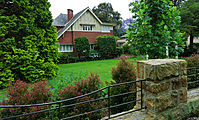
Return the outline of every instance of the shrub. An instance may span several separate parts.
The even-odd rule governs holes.
[[[59,91],[58,90],[58,95],[59,95],[61,100],[67,99],[85,94],[99,89],[100,87],[101,81],[99,80],[99,76],[92,73],[91,72],[91,76],[90,76],[85,80],[81,79],[83,80],[76,82],[74,83],[76,84],[68,86],[63,89]],[[106,102],[104,101],[96,101],[98,102],[93,102],[89,103],[81,104],[74,106],[62,109],[63,115],[67,116],[74,115],[82,113],[91,111],[97,109],[101,108],[101,107],[105,106]],[[92,100],[100,97],[102,95],[99,93],[89,96],[87,96],[77,100],[69,101],[67,103],[63,103],[66,105],[68,104],[72,104],[74,103],[86,101],[88,100]],[[91,119],[99,119],[102,117],[103,113],[104,112],[100,112],[96,114],[88,114],[80,117],[77,119],[86,119],[84,118]]]
[[[199,67],[199,55],[193,55],[191,56],[186,59],[187,63],[187,67]],[[199,76],[193,75],[195,76],[189,76],[188,78],[188,82],[190,82],[195,81],[199,79]],[[195,82],[195,83],[188,84],[188,87],[189,89],[199,87],[199,82]],[[195,74],[196,74],[196,70],[197,69],[191,69],[193,70],[188,70],[187,73],[188,75]],[[197,70],[198,74],[199,72],[199,70]]]
[[[125,82],[134,81],[136,80],[136,73],[135,68],[133,64],[133,63],[128,62],[125,58],[123,58],[118,62],[117,66],[112,68],[111,72],[112,76],[112,79],[115,80],[116,83],[121,83]],[[133,91],[132,92],[132,93],[127,95],[115,97],[111,98],[111,105],[115,105],[120,104],[122,103],[131,101],[136,100],[136,93],[134,93],[136,90],[136,84],[134,83],[132,84],[125,85],[113,87],[111,89],[111,95],[114,95],[129,92]],[[120,112],[128,110],[133,108],[136,103],[130,103],[132,104],[123,105],[111,110],[113,114]],[[113,83],[114,82],[110,83],[113,84]]]
[[[123,49],[125,54],[129,54],[130,52],[130,44],[126,43],[125,42],[122,46]]]
[[[111,58],[115,57],[116,45],[116,41],[114,36],[109,36],[106,35],[102,36],[98,36],[96,40],[97,40],[97,45],[99,52],[100,56],[103,58]]]
[[[51,97],[51,94],[48,88],[46,87],[47,83],[46,81],[41,81],[33,84],[33,85],[17,80],[14,84],[14,85],[8,87],[7,90],[7,96],[8,100],[4,100],[2,104],[5,105],[24,105],[31,104],[44,103],[49,101]],[[4,117],[6,116],[22,114],[31,112],[35,112],[47,108],[47,106],[40,106],[38,107],[17,108],[13,108],[3,109],[1,113],[0,117]],[[39,114],[35,114],[28,116],[21,117],[18,119],[33,119],[44,118],[46,117],[46,113],[37,113]]]
[[[115,56],[116,57],[117,57],[121,56],[124,52],[123,48],[119,47],[116,47]]]
[[[81,56],[85,56],[88,57],[89,53],[90,45],[89,47],[89,42],[88,38],[87,38],[83,36],[84,37],[79,37],[75,38],[75,46],[77,54],[80,59]]]

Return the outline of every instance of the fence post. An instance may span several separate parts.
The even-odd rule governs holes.
[[[58,114],[58,116],[59,120],[61,119],[61,103],[59,103]]]
[[[137,84],[137,89],[140,90],[141,88],[141,93],[137,94],[137,100],[141,98],[141,101],[136,103],[136,108],[142,108],[144,104],[146,107],[146,111],[151,115],[156,117],[156,116],[170,108],[172,108],[180,104],[180,103],[184,103],[187,102],[187,86],[188,88],[187,79],[187,73],[186,62],[185,60],[175,59],[152,59],[150,60],[138,61],[137,66],[137,80],[147,80],[145,81]]]
[[[110,86],[108,86],[108,119],[110,119],[111,114],[110,101]]]

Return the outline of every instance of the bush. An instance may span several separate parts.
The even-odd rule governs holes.
[[[79,37],[75,38],[75,46],[77,54],[79,58],[82,56],[84,56],[88,57],[90,48],[89,43],[89,42],[88,38],[87,38],[83,36],[84,37]]]
[[[73,56],[73,54],[67,53],[59,53],[59,64],[63,64],[72,63],[76,63],[78,60],[78,58]]]
[[[136,80],[136,71],[134,66],[133,63],[128,62],[125,58],[122,58],[118,63],[116,67],[113,67],[111,71],[113,81],[114,79],[116,83],[121,83],[125,82],[134,81]],[[114,95],[129,92],[133,91],[132,92],[132,93],[127,95],[115,97],[111,98],[111,105],[115,105],[120,104],[122,103],[131,101],[136,100],[136,93],[134,93],[136,90],[136,84],[134,83],[132,84],[125,85],[113,87],[111,89],[111,95]],[[111,110],[113,114],[124,111],[131,109],[135,106],[136,103],[130,103],[132,104],[123,105]],[[113,83],[114,82],[110,83],[113,84]]]
[[[124,52],[123,48],[119,47],[116,47],[115,57],[120,57]]]
[[[33,84],[33,85],[17,80],[14,84],[14,85],[8,87],[7,90],[7,96],[8,100],[4,100],[2,104],[5,105],[22,105],[33,104],[49,102],[51,97],[51,94],[48,88],[46,88],[47,84],[47,82],[45,81],[41,81]],[[1,113],[0,117],[3,117],[13,115],[23,114],[31,112],[35,112],[47,108],[47,106],[40,106],[38,107],[17,108],[11,108],[3,109]],[[44,118],[46,117],[46,113],[37,113],[39,114],[35,114],[28,116],[21,117],[18,119],[33,119]]]
[[[116,47],[116,41],[114,36],[109,36],[105,35],[103,36],[98,36],[96,40],[97,41],[97,45],[99,52],[100,56],[105,59],[107,58],[111,58],[115,57]]]
[[[101,81],[99,80],[99,76],[96,74],[95,76],[92,72],[90,76],[85,80],[81,79],[83,80],[76,82],[74,83],[76,84],[68,86],[63,89],[59,91],[58,90],[58,95],[59,95],[61,100],[67,99],[85,94],[99,89],[100,87]],[[87,103],[83,104],[79,104],[79,105],[66,108],[63,108],[62,110],[64,117],[73,115],[80,114],[86,112],[87,112],[101,108],[105,106],[106,105],[106,101],[98,101],[96,102]],[[100,97],[102,95],[99,93],[88,96],[87,96],[77,100],[69,101],[66,103],[64,104],[66,105],[89,100],[92,100]],[[102,118],[103,114],[103,112],[98,112],[100,113],[92,114],[88,114],[77,118],[80,119],[98,119]]]
[[[122,47],[124,51],[125,54],[129,54],[130,52],[130,44],[126,43],[122,45]]]
[[[186,59],[187,63],[187,67],[199,67],[199,55],[193,55],[191,56]],[[199,76],[193,75],[195,76],[189,76],[188,78],[188,82],[195,81],[199,79]],[[188,87],[189,89],[199,87],[199,82],[194,83],[188,84]],[[195,74],[196,74],[196,69],[191,69],[193,70],[188,70],[187,73],[188,75]],[[197,71],[199,74],[199,69]]]

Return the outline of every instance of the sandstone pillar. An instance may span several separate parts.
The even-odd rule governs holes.
[[[150,112],[155,114],[159,112],[163,112],[163,111],[176,106],[181,103],[187,102],[187,78],[186,73],[187,75],[186,66],[186,62],[185,60],[173,59],[151,59],[153,60],[139,61],[137,64],[137,80],[147,80],[142,84],[143,86],[143,106],[146,106],[146,111]],[[136,104],[136,109],[140,109],[140,104],[139,100]],[[137,84],[138,91],[141,87],[141,85],[139,81]],[[141,96],[139,92],[137,95],[137,100],[141,98]]]

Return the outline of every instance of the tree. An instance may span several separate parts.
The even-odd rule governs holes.
[[[0,58],[1,56],[0,63],[0,87],[6,87],[8,82],[19,79],[30,82],[30,81],[34,82],[46,78],[50,78],[56,75],[58,68],[56,65],[57,61],[58,53],[58,49],[55,44],[57,40],[56,37],[56,33],[55,28],[52,24],[52,16],[49,10],[50,4],[47,0],[2,0],[0,3]]]
[[[176,55],[183,51],[183,48],[184,44],[181,38],[182,36],[183,35],[179,32],[180,20],[179,11],[173,5],[170,0],[141,0],[140,3],[136,2],[133,2],[133,8],[131,8],[131,12],[134,14],[133,18],[135,18],[136,22],[135,26],[132,30],[128,30],[128,39],[129,41],[133,46],[140,54],[144,55],[148,54],[150,59],[151,58],[165,58],[166,56],[166,46],[170,47],[169,48],[169,52],[174,55]],[[178,46],[178,49],[175,49],[175,46]]]
[[[182,20],[181,29],[183,31],[187,33],[187,36],[190,36],[190,49],[194,48],[193,47],[193,39],[194,37],[198,37],[199,35],[199,15],[198,17],[199,9],[199,1],[193,0],[189,0],[185,2],[180,9],[181,13],[180,15]]]
[[[122,25],[120,26],[119,24],[117,27],[118,33],[119,31],[120,36],[122,36],[126,34],[126,30],[129,28],[133,28],[135,26],[132,26],[132,22],[134,25],[136,22],[133,18],[129,18],[127,19],[122,21]]]
[[[75,39],[75,46],[77,53],[77,54],[80,59],[80,56],[84,56],[88,57],[89,53],[90,45],[89,47],[89,42],[88,38],[84,37],[78,37],[76,38]]]
[[[180,7],[181,5],[185,0],[171,0],[174,6],[176,6]]]
[[[120,25],[122,24],[122,20],[121,15],[119,12],[113,10],[111,3],[100,3],[97,7],[95,6],[92,10],[96,15],[102,22],[115,23],[116,25]],[[116,28],[114,26],[114,34],[115,36],[119,36],[119,34]]]

